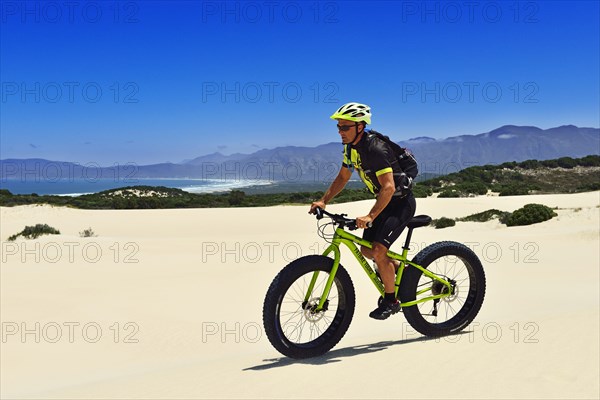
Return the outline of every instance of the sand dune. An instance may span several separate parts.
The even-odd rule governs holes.
[[[2,340],[0,369],[2,398],[488,398],[599,398],[600,192],[578,194],[417,200],[417,215],[459,217],[492,208],[511,211],[531,202],[559,208],[555,219],[530,226],[508,228],[494,220],[486,223],[461,223],[446,229],[421,228],[414,233],[411,255],[434,241],[450,239],[470,244],[482,260],[487,276],[487,295],[479,316],[463,334],[431,341],[414,332],[401,314],[382,322],[369,319],[368,314],[376,305],[377,293],[348,252],[343,252],[342,262],[351,274],[358,297],[353,323],[340,343],[325,356],[299,362],[283,357],[271,347],[263,331],[261,316],[265,292],[278,270],[297,256],[322,252],[327,244],[316,235],[316,220],[307,214],[308,206],[282,206],[266,208],[97,211],[41,206],[0,207],[2,248],[1,301]],[[35,223],[46,223],[62,231],[60,235],[7,242],[7,237]],[[356,216],[368,213],[372,200],[328,206],[328,210]],[[81,238],[78,233],[91,226],[97,237]],[[392,249],[399,250],[403,236]]]

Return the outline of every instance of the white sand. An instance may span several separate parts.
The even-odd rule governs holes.
[[[307,215],[308,206],[234,209],[91,211],[43,206],[0,207],[2,247],[1,304],[2,335],[0,373],[2,398],[507,398],[596,398],[600,397],[599,343],[600,191],[585,194],[447,199],[417,199],[419,215],[458,217],[493,208],[510,211],[532,202],[560,208],[555,219],[530,226],[509,228],[494,221],[483,223],[461,223],[446,229],[421,228],[414,233],[412,254],[432,242],[447,239],[470,243],[483,262],[487,277],[487,294],[481,312],[465,334],[438,340],[422,340],[399,314],[386,321],[371,320],[367,315],[376,305],[377,293],[346,250],[341,259],[352,277],[357,293],[357,306],[351,326],[339,344],[323,357],[302,361],[288,360],[273,349],[262,330],[262,305],[267,288],[275,275],[291,258],[324,250],[325,244],[316,234],[315,217]],[[60,230],[62,235],[7,242],[7,237],[35,223],[46,223]],[[327,209],[355,216],[368,213],[372,200],[331,206]],[[99,236],[84,239],[77,234],[90,226]],[[399,251],[403,237],[391,248]]]

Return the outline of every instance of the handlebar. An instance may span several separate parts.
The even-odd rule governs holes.
[[[316,214],[316,218],[319,220],[326,216],[332,219],[334,223],[338,225],[342,228],[346,227],[350,230],[354,230],[358,229],[355,219],[346,218],[347,214],[334,214],[330,213],[319,207],[316,207],[315,210]],[[368,228],[372,227],[372,222],[369,222],[367,225]]]

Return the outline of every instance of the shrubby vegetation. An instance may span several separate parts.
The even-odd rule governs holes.
[[[552,209],[544,205],[538,204],[528,204],[523,207],[515,211],[507,218],[506,223],[507,226],[511,226],[528,225],[545,221],[550,219],[557,215]]]
[[[439,192],[438,197],[443,198],[449,198],[460,197],[460,193],[455,189],[450,188],[446,188]]]
[[[414,197],[419,198],[425,198],[432,195],[433,191],[431,187],[427,186],[421,186],[421,185],[417,183],[418,184],[414,184],[413,189],[412,188]]]
[[[588,168],[580,171],[573,171],[577,167],[600,167],[600,156],[590,155],[582,158],[563,157],[555,160],[529,160],[521,162],[509,162],[496,165],[473,166],[451,174],[419,182],[419,187],[428,188],[432,192],[439,193],[439,197],[465,197],[487,193],[488,190],[498,193],[502,196],[525,195],[533,193],[571,193],[596,190],[600,190],[600,175],[597,170]]]
[[[485,211],[467,216],[467,217],[458,218],[455,220],[459,221],[482,222],[486,222],[496,218],[499,218],[502,222],[510,213],[495,209],[490,209]]]
[[[442,217],[438,219],[434,219],[431,224],[431,225],[435,227],[435,229],[440,229],[448,227],[455,226],[456,224],[455,220],[450,218],[444,217]]]
[[[87,229],[82,230],[84,231],[79,232],[79,236],[82,237],[95,237],[98,235],[94,233],[91,227]]]
[[[491,209],[464,217],[453,220],[445,217],[433,221],[433,225],[437,228],[442,228],[448,226],[454,226],[456,221],[485,222],[493,219],[498,218],[500,222],[508,226],[528,225],[545,221],[550,219],[557,215],[552,209],[544,205],[538,204],[528,204],[512,213],[503,211],[496,209]]]
[[[12,241],[16,240],[20,235],[27,239],[34,239],[42,235],[47,234],[60,234],[60,231],[46,224],[37,224],[34,226],[26,226],[20,233],[13,235],[8,238],[8,241]]]
[[[444,176],[417,182],[413,189],[415,197],[426,197],[438,192],[439,198],[464,197],[486,194],[490,190],[502,196],[523,195],[534,193],[569,193],[600,190],[600,174],[597,169],[600,165],[600,156],[591,155],[577,159],[563,157],[555,160],[512,162],[495,165],[475,166]],[[322,196],[324,191],[259,194],[248,194],[241,190],[233,190],[227,193],[213,194],[196,194],[173,188],[144,186],[132,186],[75,197],[64,196],[14,195],[5,189],[0,189],[0,206],[11,206],[42,203],[88,209],[130,209],[252,207],[285,204],[309,204]],[[344,189],[332,202],[339,203],[373,199],[373,195],[365,189]],[[578,167],[596,167],[583,169]]]
[[[270,194],[261,194],[249,195],[239,190],[216,194],[196,194],[173,188],[146,186],[133,186],[124,188],[113,189],[93,194],[82,195],[77,197],[61,196],[48,196],[14,195],[7,190],[3,190],[0,194],[0,206],[11,206],[42,203],[61,206],[67,206],[85,209],[153,209],[176,208],[210,208],[270,206],[284,204],[309,204],[322,196],[325,192],[301,192]],[[340,203],[360,200],[373,199],[373,195],[365,189],[344,189],[331,203]],[[155,192],[153,196],[137,196],[132,194],[135,190],[144,193]]]
[[[323,196],[324,191],[263,194],[248,194],[240,190],[232,190],[226,193],[202,194],[189,193],[180,189],[149,186],[133,186],[124,188],[113,189],[93,194],[82,195],[77,197],[61,196],[13,195],[7,190],[0,191],[0,206],[11,206],[42,203],[63,206],[68,206],[85,209],[151,209],[174,208],[208,208],[273,206],[283,204],[309,204]],[[373,199],[373,195],[366,189],[344,189],[333,199],[332,203],[341,203]],[[415,197],[426,197],[432,194],[432,189],[416,185],[414,192]],[[137,196],[129,194],[135,190],[146,192],[156,192],[157,196]]]
[[[536,190],[539,186],[510,184],[500,185],[495,189],[499,192],[499,196],[508,196],[527,195]]]

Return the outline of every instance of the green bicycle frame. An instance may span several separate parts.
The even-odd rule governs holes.
[[[325,250],[323,255],[326,256],[333,252],[334,256],[334,263],[330,274],[322,294],[316,311],[322,310],[328,296],[340,263],[340,244],[346,245],[354,255],[382,297],[385,292],[383,284],[373,269],[364,257],[355,243],[372,249],[372,242],[367,241],[338,227],[335,232],[332,242]],[[440,282],[448,288],[448,292],[423,298],[417,300],[401,303],[401,307],[408,307],[421,303],[449,296],[452,294],[452,285],[446,280],[441,278],[419,265],[407,260],[408,251],[408,247],[403,247],[402,255],[388,250],[387,255],[389,258],[400,261],[400,265],[396,275],[395,288],[395,294],[397,298],[400,284],[404,270],[407,266],[411,266],[420,270],[427,276]],[[305,296],[305,301],[309,300],[312,294],[319,272],[315,270]],[[427,288],[417,291],[416,296],[425,293],[431,289]]]

